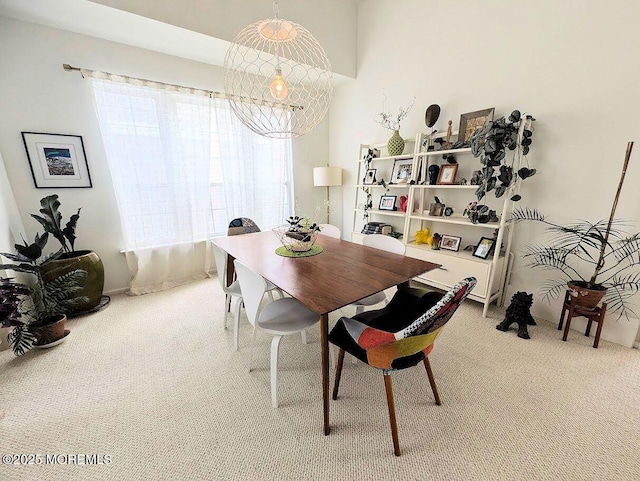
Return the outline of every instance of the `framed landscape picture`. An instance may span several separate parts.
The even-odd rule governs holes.
[[[33,178],[36,188],[90,188],[92,185],[83,143],[81,136],[60,134],[28,132],[21,132]]]

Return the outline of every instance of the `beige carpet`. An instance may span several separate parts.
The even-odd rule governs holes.
[[[223,298],[215,278],[159,293],[137,297],[115,296],[107,310],[69,321],[70,335],[63,344],[48,350],[36,350],[19,359],[7,351],[0,353],[0,453],[5,454],[54,454],[68,465],[0,466],[0,480],[509,480],[635,480],[640,478],[640,352],[602,341],[598,350],[591,348],[592,340],[573,330],[565,344],[555,326],[544,322],[530,328],[531,341],[520,340],[514,331],[504,333],[494,329],[503,311],[493,307],[488,318],[481,318],[481,305],[468,300],[446,327],[430,357],[444,405],[435,406],[424,370],[419,366],[393,375],[402,457],[393,456],[382,375],[364,364],[346,364],[339,401],[331,401],[331,435],[322,436],[319,333],[317,327],[309,333],[309,345],[302,345],[299,335],[283,339],[280,350],[280,409],[270,408],[269,379],[269,334],[260,334],[252,373],[247,372],[249,324],[243,320],[240,352],[232,352],[232,331],[221,328]],[[109,465],[77,465],[69,455],[109,455]]]

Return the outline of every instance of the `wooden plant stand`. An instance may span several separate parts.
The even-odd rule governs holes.
[[[585,308],[577,304],[578,298],[570,295],[569,290],[566,291],[563,307],[558,326],[558,330],[562,329],[565,313],[568,313],[562,341],[566,341],[569,331],[572,318],[577,317],[585,317],[589,320],[585,332],[585,336],[589,337],[592,324],[595,321],[598,325],[595,336],[593,347],[598,348],[601,333],[604,321],[607,305],[605,302],[600,307],[590,308]]]

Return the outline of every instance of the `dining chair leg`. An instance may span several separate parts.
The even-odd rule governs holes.
[[[278,359],[279,343],[283,336],[279,335],[273,337],[271,345],[271,359],[270,363],[271,379],[271,385],[272,407],[277,408],[278,407],[277,388],[277,379]]]
[[[301,336],[302,342],[303,344],[307,344],[307,339],[306,330],[302,330],[301,332]]]
[[[434,396],[436,405],[441,405],[441,401],[439,395],[436,385],[435,380],[430,363],[428,357],[425,357],[423,362],[425,366],[429,380]]]
[[[335,374],[334,387],[332,397],[333,401],[337,399],[338,392],[341,375],[343,364],[345,353],[344,348],[339,350]]]
[[[239,338],[239,329],[240,311],[242,303],[242,298],[238,297],[235,304],[234,309],[234,350],[238,352]]]
[[[401,454],[399,446],[398,433],[397,422],[396,418],[394,401],[392,388],[391,375],[385,372],[383,375],[384,380],[387,399],[390,423],[391,427],[393,444],[394,448],[394,454],[399,457]]]
[[[253,329],[250,343],[250,347],[248,365],[248,369],[250,373],[251,371],[252,360],[254,347],[256,332],[257,331],[256,326],[253,326]]]
[[[231,295],[227,294],[225,294],[225,300],[224,321],[224,329],[227,329],[227,322],[228,318],[227,313],[229,313],[231,309]]]

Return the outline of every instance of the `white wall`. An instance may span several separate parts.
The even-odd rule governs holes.
[[[596,220],[608,217],[620,174],[627,141],[640,140],[637,113],[640,97],[637,85],[640,72],[636,51],[640,41],[640,31],[637,27],[640,8],[633,0],[572,2],[495,0],[482,2],[438,0],[406,0],[402,1],[366,0],[358,6],[358,79],[336,89],[330,115],[330,163],[348,169],[342,193],[344,200],[342,229],[349,232],[353,206],[355,161],[360,143],[387,141],[390,133],[375,123],[376,114],[382,110],[383,88],[387,96],[386,109],[393,112],[417,98],[414,108],[402,125],[401,133],[408,139],[425,130],[424,117],[426,106],[437,103],[443,109],[436,127],[443,132],[449,119],[457,126],[460,114],[494,106],[497,114],[507,115],[515,108],[532,113],[538,119],[530,160],[539,173],[523,184],[521,205],[540,210],[562,224],[577,219]],[[518,255],[511,288],[535,293],[534,315],[553,320],[559,318],[560,302],[544,304],[537,294],[539,285],[546,279],[545,272],[526,270]],[[636,146],[616,216],[636,220],[640,219],[640,145]],[[541,231],[529,224],[517,228],[515,252],[520,255],[525,244],[540,238]],[[623,322],[610,317],[603,338]]]
[[[0,252],[11,253],[15,252],[14,244],[21,241],[20,237],[24,231],[18,211],[13,193],[6,171],[1,153],[0,155]],[[1,258],[0,263],[12,262],[5,258]]]
[[[8,176],[29,238],[33,237],[39,226],[28,214],[38,212],[40,198],[53,193],[59,193],[62,213],[66,218],[82,207],[77,229],[77,248],[95,250],[105,263],[105,292],[126,288],[130,280],[124,257],[119,252],[123,245],[120,220],[88,82],[83,80],[78,72],[64,72],[62,63],[88,68],[207,89],[222,90],[222,69],[217,67],[4,17],[0,18],[0,102],[4,113],[0,118],[0,150],[3,154]],[[35,189],[21,137],[20,131],[29,131],[74,134],[83,137],[93,184],[92,189]],[[328,156],[328,123],[324,122],[315,132],[294,141],[294,175],[301,212],[308,212],[324,198],[321,189],[312,189],[312,167],[326,164]]]
[[[179,0],[157,0],[144,2],[135,0],[91,0],[96,3],[116,8],[228,41],[232,41],[239,31],[251,23],[267,18],[273,18],[273,0]],[[325,51],[331,62],[334,72],[350,77],[356,77],[356,29],[357,11],[355,0],[278,0],[279,18],[293,21],[307,28],[318,41]]]

